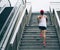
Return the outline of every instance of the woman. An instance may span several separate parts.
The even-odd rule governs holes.
[[[41,9],[40,14],[37,19],[38,19],[39,27],[40,31],[41,29],[40,37],[43,37],[43,43],[45,47],[46,45],[46,33],[47,29],[46,31],[47,27],[47,17],[48,16],[44,15],[44,10],[42,10]]]

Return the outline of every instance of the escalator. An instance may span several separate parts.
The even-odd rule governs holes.
[[[6,7],[2,12],[0,15],[0,31],[1,29],[9,15],[13,7]]]
[[[1,30],[5,23],[11,12],[13,8],[14,7],[5,7],[5,9],[1,12],[0,17],[0,42],[3,37],[4,35],[4,31],[2,34],[1,31]],[[6,27],[8,27],[7,25]],[[9,24],[8,23],[8,25],[9,25]],[[5,29],[6,31],[6,28]]]
[[[46,38],[47,36],[46,40],[47,44],[45,48],[42,43],[42,38],[39,37],[40,31],[38,27],[37,16],[40,14],[38,13],[32,13],[31,19],[29,25],[27,27],[26,25],[21,39],[21,44],[20,42],[18,50],[60,50],[59,42],[58,39],[57,32],[55,27],[52,23],[48,12],[44,13],[48,16],[48,22],[47,26],[48,24],[47,29]]]
[[[19,35],[17,34],[18,33],[18,30],[19,28],[17,28],[17,30],[16,30],[16,28],[18,24],[18,27],[20,27],[20,24],[25,25],[26,24],[26,22],[25,23],[22,23],[23,22],[26,20],[27,17],[23,17],[27,15],[25,14],[26,13],[25,10],[26,10],[26,5],[25,4],[22,4],[22,0],[21,0],[21,2],[18,1],[18,2],[17,1],[14,7],[6,7],[7,5],[4,5],[4,7],[0,8],[0,9],[2,9],[0,12],[0,50],[17,50],[17,45],[18,45],[17,43],[20,41],[17,41],[17,39],[19,40],[20,38],[19,39],[18,38],[13,38],[13,37],[16,37],[16,34]],[[22,29],[21,32],[22,32],[23,29],[22,29],[22,27],[20,29]],[[11,43],[11,39],[13,43]],[[17,42],[13,41],[16,40]],[[3,10],[2,8],[4,8]],[[22,21],[23,19],[24,21]],[[15,44],[17,44],[16,46]],[[13,49],[15,47],[15,49]],[[21,17],[21,16],[23,16]],[[19,23],[21,23],[19,24]],[[23,28],[25,28],[23,27]],[[15,32],[15,31],[17,31]],[[3,3],[2,3],[3,4]],[[7,3],[8,4],[8,3]],[[11,5],[10,5],[11,6]],[[23,15],[22,15],[23,14]],[[14,34],[15,34],[15,35]],[[12,39],[13,39],[13,40]]]

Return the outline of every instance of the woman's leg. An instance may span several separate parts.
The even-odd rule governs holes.
[[[46,45],[46,30],[43,30],[43,43],[45,47]]]
[[[41,30],[40,35],[40,37],[44,38],[43,39],[43,45],[46,46],[46,30]]]
[[[40,36],[41,37],[43,37],[43,31],[41,29]]]

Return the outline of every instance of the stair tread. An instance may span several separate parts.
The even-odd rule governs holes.
[[[36,37],[34,38],[22,38],[22,40],[30,40],[35,39],[33,40],[39,39],[40,40],[42,38],[38,37],[40,38]],[[58,40],[58,38],[46,38],[46,40]]]
[[[23,36],[26,35],[40,35],[40,33],[27,33],[23,34]],[[46,35],[55,35],[57,34],[51,33],[46,33]]]
[[[23,31],[41,31],[38,29],[26,29]],[[56,31],[54,28],[53,30],[51,29],[52,30],[49,29],[46,31]]]
[[[28,33],[30,33],[28,32],[35,33],[33,32],[40,33],[40,31],[39,31],[23,31]],[[52,33],[50,32],[55,33],[56,33],[56,31],[47,31],[47,33]]]
[[[49,48],[44,47],[40,48],[21,48],[21,50],[60,50],[59,48]]]
[[[40,35],[24,35],[24,37],[28,38],[33,37],[40,37]],[[46,37],[54,37],[54,38],[58,36],[54,35],[46,35]]]
[[[38,25],[37,26],[29,25],[25,27],[37,27]],[[49,25],[46,27],[50,27],[48,26],[53,27],[54,27],[54,25]]]
[[[36,49],[41,48],[39,49],[43,48],[43,44],[41,47],[41,45],[38,45],[34,46],[22,46],[20,47],[25,49],[28,48],[34,48]],[[45,46],[48,48],[53,48],[51,49],[58,48],[59,48],[59,46]]]

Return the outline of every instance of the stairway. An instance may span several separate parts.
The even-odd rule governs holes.
[[[47,46],[45,48],[42,43],[42,38],[39,37],[40,29],[39,31],[37,20],[37,15],[38,17],[39,13],[32,13],[30,24],[30,25],[25,27],[24,32],[22,36],[21,42],[18,50],[60,50],[59,45],[58,39],[55,27],[56,26],[52,25],[50,18],[49,13],[45,13],[48,17],[48,23],[47,26],[48,24],[46,36],[47,40],[46,38],[47,44]]]

